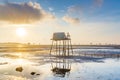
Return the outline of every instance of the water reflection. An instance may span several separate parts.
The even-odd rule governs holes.
[[[51,69],[53,73],[54,76],[61,77],[65,77],[66,75],[69,76],[71,68],[71,64],[69,60],[64,58],[56,58],[52,61],[51,65],[52,69]]]

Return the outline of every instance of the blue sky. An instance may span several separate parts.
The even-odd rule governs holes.
[[[73,43],[80,44],[88,44],[92,42],[92,43],[96,44],[100,43],[105,44],[120,44],[120,22],[120,1],[118,0],[10,0],[4,1],[6,0],[1,0],[0,3],[0,25],[1,23],[0,32],[2,34],[6,34],[6,36],[0,36],[1,40],[0,41],[3,42],[31,42],[36,43],[49,44],[51,43],[50,39],[52,35],[53,32],[70,32],[71,34],[72,39]],[[16,30],[20,29],[18,28],[24,28],[24,30],[27,34],[26,35],[22,37],[18,35],[17,36]],[[14,36],[12,40],[10,36]]]
[[[120,19],[119,20],[120,14],[119,16],[120,10],[120,5],[119,7],[120,1],[118,0],[8,0],[4,1],[6,0],[1,0],[1,3],[8,2],[6,1],[11,2],[17,2],[19,3],[28,2],[30,1],[39,3],[42,7],[44,9],[49,12],[49,8],[50,8],[54,9],[50,12],[53,12],[57,15],[55,16],[61,17],[65,15],[66,13],[67,15],[68,8],[72,6],[77,6],[81,8],[81,14],[80,14],[76,12],[76,14],[74,13],[75,14],[70,14],[76,16],[80,18],[82,17],[83,18],[86,20],[89,19],[94,19],[94,21],[99,21],[99,20],[101,21],[105,19],[105,20],[110,21],[119,21]],[[108,19],[108,18],[112,18],[113,19]]]
[[[64,14],[67,13],[67,9],[72,6],[77,6],[81,7],[81,8],[83,12],[83,16],[85,16],[96,17],[94,16],[101,18],[101,17],[98,16],[103,16],[102,18],[106,18],[104,16],[109,17],[113,16],[113,18],[117,16],[119,17],[120,10],[120,6],[118,5],[120,5],[120,1],[118,0],[40,0],[36,1],[42,4],[41,5],[44,7],[42,8],[48,9],[48,7],[49,7],[53,8],[55,13],[58,14],[65,15]],[[61,10],[65,11],[63,12],[65,13],[63,14],[62,14]],[[78,17],[80,17],[79,15]],[[117,20],[119,20],[118,18]]]

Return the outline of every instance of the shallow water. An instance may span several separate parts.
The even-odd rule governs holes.
[[[120,80],[120,76],[119,78],[120,72],[120,59],[118,58],[88,58],[82,57],[64,58],[57,58],[53,57],[51,58],[47,55],[36,54],[32,53],[0,53],[0,80]],[[22,72],[16,71],[17,66],[18,67],[22,67],[23,69],[23,71]],[[32,72],[36,73],[32,75],[31,74]]]

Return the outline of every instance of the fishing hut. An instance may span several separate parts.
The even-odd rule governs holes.
[[[52,40],[52,43],[50,51],[50,55],[59,56],[60,58],[60,56],[64,57],[73,55],[73,53],[71,41],[70,34],[69,33],[65,34],[64,32],[57,32],[52,34],[54,35],[53,36],[51,40]]]
[[[71,64],[69,60],[70,59],[66,59],[73,55],[73,53],[71,41],[70,34],[69,33],[65,34],[64,32],[55,32],[57,33],[53,33],[53,36],[51,40],[52,40],[52,43],[50,51],[51,58],[52,62],[51,60],[52,72],[53,72],[55,76],[64,77],[65,77],[66,74],[70,74],[69,73],[71,69]]]

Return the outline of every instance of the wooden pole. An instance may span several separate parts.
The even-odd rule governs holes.
[[[69,55],[69,39],[68,41],[68,57]]]
[[[53,41],[52,39],[52,44],[50,50],[50,57],[51,55],[51,54],[53,46]]]
[[[64,57],[64,40],[63,41],[63,52],[62,50],[63,53],[62,53]]]
[[[73,50],[71,42],[71,41],[70,39],[70,43],[72,54],[73,57]]]
[[[60,49],[61,45],[60,47],[61,43],[61,41],[59,41],[59,57],[60,55],[61,50],[60,52],[61,47]]]
[[[57,52],[58,54],[58,50],[57,39],[56,41],[56,56],[58,56],[58,55]]]
[[[52,39],[52,44],[50,50],[50,59],[52,63],[51,54],[53,46],[53,42],[54,42]],[[53,68],[53,64],[51,63],[52,68]]]

